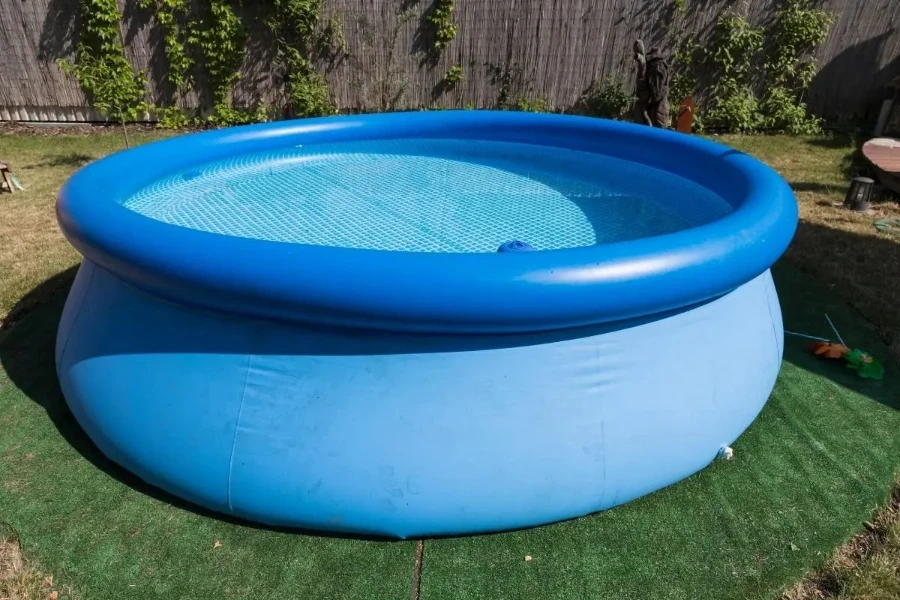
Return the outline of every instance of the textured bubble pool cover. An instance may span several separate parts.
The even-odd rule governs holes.
[[[150,218],[188,228],[246,238],[318,245],[416,252],[494,252],[504,242],[515,239],[529,243],[537,250],[580,247],[659,235],[705,224],[728,214],[733,209],[724,199],[699,185],[670,173],[608,156],[520,143],[443,139],[404,139],[364,141],[304,146],[237,156],[203,164],[156,181],[125,200],[124,206]]]

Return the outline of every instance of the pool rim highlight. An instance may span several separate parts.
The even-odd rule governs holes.
[[[586,117],[489,111],[445,111],[337,117],[269,123],[181,136],[117,153],[80,169],[62,188],[57,205],[58,220],[66,237],[87,258],[143,290],[169,300],[249,315],[370,329],[454,333],[532,332],[602,323],[678,309],[723,295],[766,271],[786,249],[797,227],[797,206],[789,186],[776,172],[754,158],[713,142],[668,131]],[[521,142],[605,154],[677,173],[718,193],[735,208],[730,215],[708,224],[670,234],[580,248],[514,253],[452,254],[370,250],[258,240],[205,232],[156,221],[120,205],[133,190],[174,171],[228,156],[299,144],[399,138],[484,139]]]

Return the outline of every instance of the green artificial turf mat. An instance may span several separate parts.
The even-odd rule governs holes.
[[[785,362],[776,389],[760,417],[734,445],[735,460],[719,462],[678,484],[621,507],[581,519],[517,533],[426,541],[421,588],[421,599],[654,599],[727,599],[776,598],[781,589],[824,560],[834,548],[860,529],[880,502],[886,501],[900,463],[900,380],[896,369],[890,366],[884,382],[863,381],[839,362],[828,362],[810,355],[805,340],[787,337]],[[828,312],[847,344],[869,350],[888,364],[888,352],[861,318],[806,276],[789,267],[775,270],[787,329],[827,337],[831,334],[824,316]]]
[[[839,363],[822,361],[807,353],[805,341],[787,337],[786,360],[774,394],[758,420],[735,444],[735,460],[719,462],[681,483],[612,511],[530,531],[426,541],[421,587],[421,599],[688,598],[772,598],[784,586],[820,562],[855,531],[887,495],[900,463],[900,379],[882,344],[862,319],[807,277],[787,267],[775,273],[788,329],[828,337],[827,311],[849,345],[872,351],[889,366],[885,382],[863,381]],[[57,294],[0,337],[0,518],[18,530],[26,554],[61,585],[71,585],[79,598],[409,598],[415,552],[414,543],[361,541],[275,531],[229,522],[187,507],[147,487],[103,459],[70,417],[59,392],[53,368],[53,343],[64,294]]]
[[[68,413],[59,391],[53,365],[54,337],[65,294],[58,294],[0,337],[0,355],[4,371],[0,373],[0,522],[8,522],[17,530],[26,555],[54,576],[57,586],[72,585],[76,597],[90,600],[119,598],[204,599],[253,598],[310,599],[409,598],[415,554],[415,542],[379,542],[287,533],[231,523],[156,499],[161,493],[149,489],[103,459]]]

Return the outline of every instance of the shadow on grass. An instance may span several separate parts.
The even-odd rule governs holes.
[[[812,276],[783,261],[772,270],[783,313],[784,327],[786,331],[837,340],[826,318],[827,314],[848,346],[870,352],[885,364],[885,380],[862,379],[841,360],[828,360],[819,358],[809,351],[810,340],[786,333],[785,340],[784,360],[804,370],[828,379],[843,387],[854,391],[895,410],[900,410],[900,400],[892,381],[900,376],[900,371],[873,327],[868,327],[859,314],[817,283]]]
[[[19,302],[11,314],[18,316],[15,323],[0,331],[0,363],[13,383],[28,397],[42,407],[66,442],[97,468],[134,490],[175,507],[203,516],[229,523],[253,528],[349,539],[382,539],[377,537],[334,534],[264,526],[204,509],[151,486],[105,457],[92,442],[70,412],[59,388],[54,367],[54,351],[56,331],[67,294],[77,268],[72,268],[51,278],[34,289]],[[849,344],[881,354],[884,350],[875,331],[865,326],[855,312],[807,275],[790,265],[782,263],[773,268],[782,304],[786,329],[827,337],[830,333],[824,315],[829,314]],[[829,379],[839,385],[856,391],[884,405],[900,410],[900,403],[885,382],[861,380],[853,372],[836,362],[820,360],[808,352],[806,340],[788,337],[785,346],[785,359],[803,369]],[[889,378],[897,378],[898,372],[888,357],[884,356]],[[900,246],[891,244],[896,259],[900,262]],[[812,233],[808,231],[800,235],[801,239]]]
[[[73,152],[69,154],[51,156],[46,160],[32,165],[35,167],[57,167],[78,168],[94,160],[97,157],[82,153]]]
[[[855,134],[848,132],[833,132],[828,135],[821,135],[813,137],[807,139],[807,144],[814,147],[835,149],[856,147],[858,145]]]
[[[801,191],[826,194],[836,193],[842,190],[835,185],[812,182],[790,182],[791,188],[796,192]],[[829,201],[824,203],[830,205]]]
[[[213,512],[183,500],[147,483],[110,460],[95,446],[69,410],[58,384],[54,363],[54,352],[56,332],[65,300],[78,269],[74,267],[55,276],[36,287],[20,301],[10,314],[19,314],[17,322],[0,330],[0,363],[10,379],[25,395],[44,409],[56,428],[69,445],[93,465],[125,485],[143,494],[170,505],[202,516],[241,526],[272,531],[297,533],[321,537],[398,542],[394,539],[266,526],[223,514]]]

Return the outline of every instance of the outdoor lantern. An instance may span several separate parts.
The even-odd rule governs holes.
[[[874,188],[874,180],[866,177],[858,177],[853,179],[847,193],[843,206],[857,212],[865,213],[870,211],[870,202]]]

